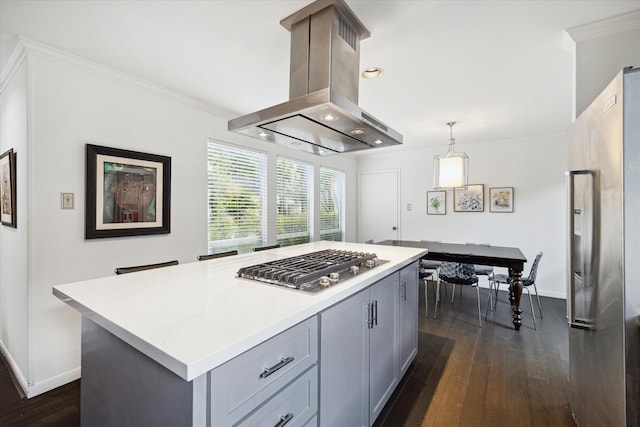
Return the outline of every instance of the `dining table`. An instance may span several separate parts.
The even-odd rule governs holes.
[[[473,264],[507,268],[510,277],[509,298],[512,310],[514,329],[519,332],[522,321],[522,312],[520,304],[523,287],[522,280],[522,273],[527,260],[520,248],[467,243],[447,243],[434,241],[394,240],[385,240],[375,243],[379,245],[425,248],[428,253],[421,258],[429,260]]]

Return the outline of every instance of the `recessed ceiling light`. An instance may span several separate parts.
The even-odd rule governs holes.
[[[333,121],[337,119],[337,116],[331,113],[329,113],[322,115],[321,118],[326,121]]]
[[[365,133],[364,129],[356,128],[350,131],[351,134],[356,135],[360,135]]]
[[[378,139],[373,142],[376,144],[382,144],[382,141],[379,139]]]
[[[367,79],[371,79],[376,78],[381,74],[383,70],[381,68],[377,67],[371,67],[373,68],[368,68],[361,73],[362,77]]]

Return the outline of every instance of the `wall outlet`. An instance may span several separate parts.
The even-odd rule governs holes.
[[[407,211],[411,211],[412,209],[412,204],[408,203],[410,204],[407,204]]]

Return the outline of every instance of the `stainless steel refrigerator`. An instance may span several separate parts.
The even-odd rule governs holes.
[[[568,225],[567,314],[569,325],[569,357],[571,402],[574,419],[579,427],[602,426],[640,426],[640,69],[625,68],[617,76],[571,126],[569,134],[569,170],[567,174]]]

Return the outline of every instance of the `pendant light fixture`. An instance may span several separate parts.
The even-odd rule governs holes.
[[[458,187],[468,187],[468,157],[466,153],[462,152],[455,152],[454,146],[455,140],[452,135],[452,129],[456,122],[448,122],[447,124],[450,128],[450,137],[448,142],[449,148],[447,153],[434,156],[434,169],[433,188],[441,190],[452,189]]]

